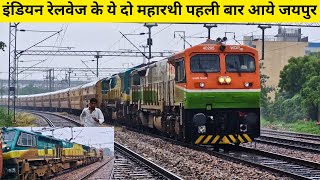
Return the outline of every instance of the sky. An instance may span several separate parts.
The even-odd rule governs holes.
[[[93,146],[97,148],[108,148],[114,151],[114,128],[112,127],[74,127],[72,128],[74,140],[71,141],[73,142]],[[61,139],[68,139],[68,140],[72,137],[71,132],[71,128],[55,128],[53,132],[53,136],[56,138]],[[26,131],[31,131],[31,128],[32,128],[33,131],[38,131],[42,132],[43,135],[52,135],[52,128],[48,128],[44,132],[43,127],[19,127],[21,129],[28,130]]]
[[[30,48],[33,50],[59,50],[51,46],[68,47],[72,47],[72,50],[124,50],[136,50],[132,44],[122,36],[120,32],[127,34],[147,33],[148,30],[143,23],[19,23],[18,29],[45,31],[56,31],[63,30],[58,34],[38,45],[39,47]],[[196,38],[198,37],[207,37],[207,29],[201,24],[158,24],[158,26],[152,28],[151,31],[153,42],[152,51],[182,51],[184,41],[180,38],[181,32],[175,31],[185,31],[186,39],[191,45],[195,45],[204,42],[206,38]],[[94,57],[77,57],[55,56],[22,56],[20,60],[30,62],[20,62],[18,67],[29,67],[39,62],[32,60],[46,60],[36,66],[38,67],[87,67],[80,61],[83,60],[94,72],[96,67],[96,62],[90,62]],[[211,33],[212,40],[218,37],[224,37],[226,32],[235,32],[236,40],[242,44],[243,35],[261,35],[261,30],[255,25],[219,25],[215,28],[212,28]],[[24,32],[18,31],[17,38],[17,50],[23,50],[53,34],[53,32]],[[125,68],[134,66],[143,62],[143,57],[132,58],[126,57],[104,57],[100,59],[99,67]],[[0,52],[1,65],[0,68],[0,79],[8,79],[8,47],[5,52]],[[303,26],[302,31],[303,36],[309,36],[309,42],[320,42],[319,28],[304,28]],[[147,35],[127,35],[126,37],[142,51],[141,45],[146,45]],[[9,31],[9,23],[0,23],[0,40],[5,42],[8,45]],[[28,73],[19,74],[19,79],[44,79],[45,72]],[[266,35],[276,35],[278,27],[274,27],[266,30]],[[61,80],[66,77],[64,72],[56,72],[57,81]],[[227,36],[229,40],[226,44],[232,44],[236,42],[232,40],[234,34],[228,33]],[[99,73],[103,76],[107,76],[115,73],[118,71],[104,71]],[[154,58],[151,60],[159,60],[163,58]],[[94,80],[92,79],[81,79],[84,80]],[[71,73],[71,77],[76,76]],[[95,76],[91,73],[91,77]]]

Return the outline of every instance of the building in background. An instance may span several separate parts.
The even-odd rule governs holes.
[[[268,86],[275,88],[277,87],[280,79],[280,73],[284,66],[288,64],[288,60],[292,57],[298,57],[302,56],[307,55],[313,52],[320,52],[320,43],[309,42],[308,37],[304,37],[301,32],[301,28],[287,28],[279,27],[277,35],[265,36],[265,43],[264,60],[260,61],[264,63],[264,69],[261,70],[264,75],[270,76],[266,84]],[[262,36],[253,35],[251,36],[244,36],[244,44],[257,48],[261,59],[262,49]],[[275,95],[275,92],[273,92],[268,95],[273,99]]]

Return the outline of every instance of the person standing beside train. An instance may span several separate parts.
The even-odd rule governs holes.
[[[80,116],[80,120],[83,125],[83,126],[88,127],[95,127],[101,125],[104,121],[104,117],[102,112],[99,108],[95,107],[97,106],[97,99],[95,98],[91,98],[93,99],[90,99],[89,107],[83,109],[83,110]]]

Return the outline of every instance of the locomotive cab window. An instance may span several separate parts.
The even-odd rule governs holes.
[[[102,93],[104,94],[108,93],[106,92],[109,91],[109,80],[103,80],[102,83]]]
[[[132,85],[140,85],[140,78],[139,74],[134,74],[132,77]]]
[[[121,77],[120,75],[121,81],[121,87],[120,88],[121,92],[124,92],[125,90],[125,79],[126,79],[128,78],[124,78],[123,74]]]
[[[31,146],[35,147],[36,145],[36,137],[34,135],[25,133],[21,133],[18,140],[17,144],[20,146],[28,146],[33,147]]]
[[[212,54],[199,54],[191,57],[190,64],[191,72],[194,73],[203,73],[216,72],[220,72],[220,60],[218,55]]]
[[[110,89],[111,89],[115,88],[116,84],[116,78],[115,77],[111,79],[110,85]]]
[[[185,82],[186,75],[185,72],[185,65],[184,60],[180,60],[180,61],[175,62],[175,81],[178,82]]]
[[[226,66],[227,72],[255,72],[256,69],[255,64],[255,60],[252,56],[245,54],[231,54],[226,56]]]
[[[14,139],[14,137],[16,133],[15,131],[7,131],[9,132],[4,132],[3,135],[3,141],[6,142],[12,142]]]

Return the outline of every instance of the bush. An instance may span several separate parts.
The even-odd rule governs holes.
[[[17,126],[31,126],[33,125],[33,121],[37,119],[35,116],[29,113],[17,113],[16,116],[16,122]]]
[[[12,126],[12,122],[13,116],[12,112],[9,113],[9,115],[7,109],[3,108],[0,108],[0,126],[3,127],[7,127]]]

